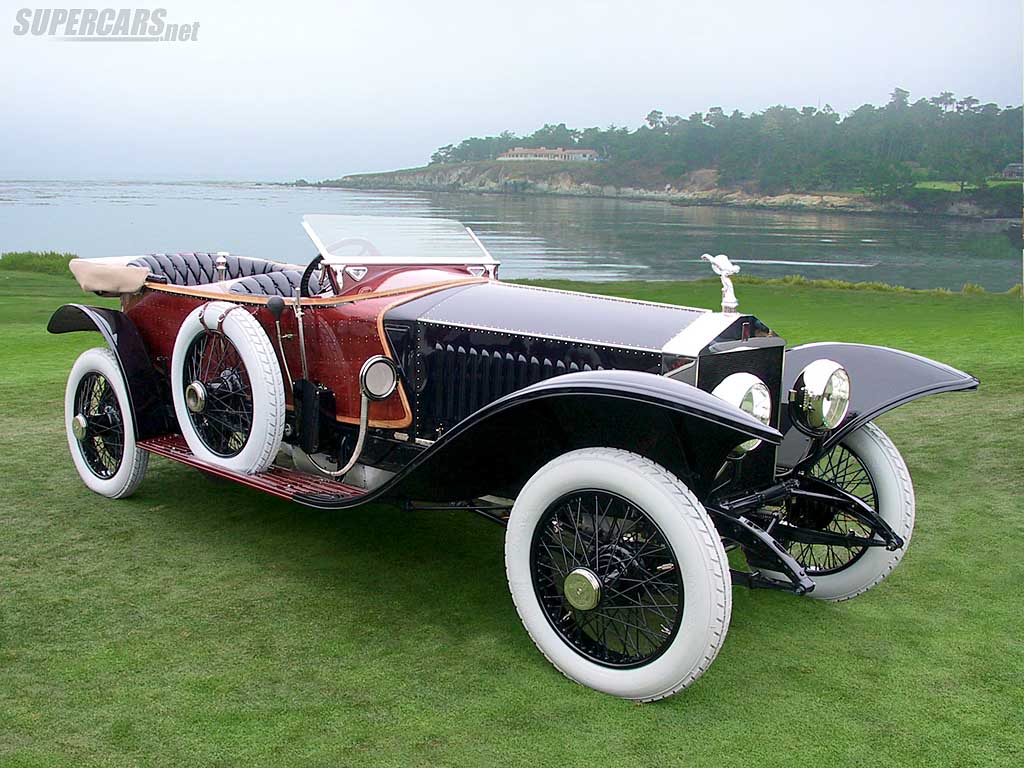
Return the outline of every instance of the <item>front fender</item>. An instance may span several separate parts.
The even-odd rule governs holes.
[[[115,355],[126,383],[137,439],[144,439],[166,434],[170,428],[164,399],[161,395],[162,382],[153,367],[147,349],[136,327],[124,313],[113,309],[74,304],[66,304],[57,309],[48,322],[47,330],[54,334],[85,331],[99,332]]]
[[[780,467],[790,468],[813,462],[847,435],[886,412],[915,399],[934,394],[978,389],[979,381],[975,377],[944,364],[904,351],[883,347],[859,344],[829,342],[803,345],[787,350],[784,363],[783,386],[783,402],[787,401],[787,396],[804,367],[818,358],[827,358],[840,364],[849,372],[851,381],[851,402],[848,416],[842,425],[821,441],[815,441],[793,426],[787,408],[783,407],[780,428],[784,435],[777,459]]]
[[[489,494],[515,494],[537,469],[560,454],[583,447],[614,447],[634,451],[665,466],[689,486],[700,499],[706,497],[723,462],[737,444],[754,437],[777,445],[783,435],[716,397],[687,384],[650,373],[602,370],[567,374],[533,384],[489,404],[454,426],[382,487],[360,499],[359,503],[382,497],[440,501],[466,500]],[[316,506],[336,506],[308,496],[297,500]]]

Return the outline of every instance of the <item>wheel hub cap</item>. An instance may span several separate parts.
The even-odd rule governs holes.
[[[80,413],[73,417],[71,424],[71,429],[74,436],[79,442],[83,441],[85,438],[88,424],[84,415]]]
[[[591,610],[598,605],[601,595],[601,582],[593,572],[585,568],[577,568],[569,573],[564,580],[563,586],[565,597],[572,607],[578,610],[586,611]]]
[[[203,384],[197,381],[194,381],[185,388],[185,397],[186,405],[191,412],[196,413],[201,413],[205,410],[207,398],[206,390]]]

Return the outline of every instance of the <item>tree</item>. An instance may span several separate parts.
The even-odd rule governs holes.
[[[940,94],[929,99],[930,103],[940,108],[944,111],[947,111],[955,105],[956,101],[953,93],[949,91],[943,91]]]
[[[959,112],[972,112],[980,101],[972,96],[967,96],[956,102],[956,110]]]
[[[704,118],[704,122],[712,127],[718,128],[724,125],[728,118],[725,116],[723,108],[718,106],[714,106],[709,108]]]
[[[581,131],[574,129],[569,129],[564,122],[556,125],[546,124],[524,140],[524,145],[532,147],[547,147],[551,148],[571,146],[577,144]]]
[[[888,106],[895,109],[903,109],[907,107],[909,103],[910,92],[897,86],[891,94]]]
[[[862,182],[869,191],[871,195],[880,200],[887,200],[895,198],[902,192],[914,185],[913,175],[909,166],[904,163],[896,163],[876,159],[864,163]]]
[[[448,144],[438,149],[431,155],[430,164],[444,164],[452,161],[452,157],[455,149],[454,145]]]
[[[644,118],[648,125],[652,130],[656,129],[660,129],[664,127],[664,116],[662,112],[658,110],[653,110]]]
[[[548,123],[525,137],[505,130],[496,136],[473,137],[439,148],[431,157],[431,163],[489,161],[513,146],[576,146],[594,149],[608,162],[579,171],[605,183],[632,183],[661,186],[697,169],[716,169],[719,183],[770,192],[843,190],[862,185],[881,200],[904,196],[917,179],[954,180],[962,191],[983,184],[986,177],[1022,157],[1022,108],[983,104],[970,95],[958,100],[949,90],[911,103],[909,90],[895,88],[884,108],[864,104],[842,118],[831,106],[793,108],[780,104],[750,115],[713,106],[685,117],[652,109],[637,129],[615,126],[574,129],[563,123]]]

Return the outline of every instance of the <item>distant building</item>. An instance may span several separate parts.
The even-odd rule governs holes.
[[[1005,166],[1005,168],[1001,171],[1000,176],[1005,179],[1024,179],[1024,163],[1012,163]]]
[[[598,161],[598,154],[595,150],[578,148],[566,148],[548,149],[544,147],[538,148],[528,148],[516,147],[499,155],[497,159],[501,161],[528,160],[573,161]]]

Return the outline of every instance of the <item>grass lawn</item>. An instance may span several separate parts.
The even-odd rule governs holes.
[[[951,181],[919,181],[913,186],[920,189],[930,189],[955,192],[961,191],[959,182]],[[976,185],[967,185],[967,189],[976,189]]]
[[[955,192],[961,192],[960,183],[956,181],[919,181],[914,186],[919,189],[931,189]],[[1018,180],[996,178],[986,179],[986,186],[990,187],[1003,186],[1021,185],[1022,181]],[[975,185],[969,183],[966,187],[967,190],[973,190],[979,188]]]
[[[947,361],[982,378],[981,392],[923,399],[880,420],[909,463],[917,488],[918,524],[907,558],[884,585],[850,603],[836,605],[736,588],[731,632],[718,659],[696,686],[664,702],[638,707],[567,682],[537,651],[521,626],[505,586],[501,528],[467,513],[405,513],[383,505],[339,514],[313,511],[238,487],[210,482],[194,470],[155,458],[140,492],[129,500],[112,502],[87,492],[72,468],[61,422],[64,378],[78,352],[101,343],[98,334],[46,335],[49,312],[65,301],[95,301],[65,277],[2,271],[0,275],[0,478],[4,500],[0,549],[0,766],[397,766],[500,765],[562,766],[1019,765],[1024,761],[1024,653],[1022,607],[1024,520],[1024,360],[1020,300],[1009,296],[906,294],[769,285],[738,285],[742,309],[757,313],[792,343],[829,339],[892,345]],[[585,285],[590,290],[703,306],[718,305],[717,282]]]

